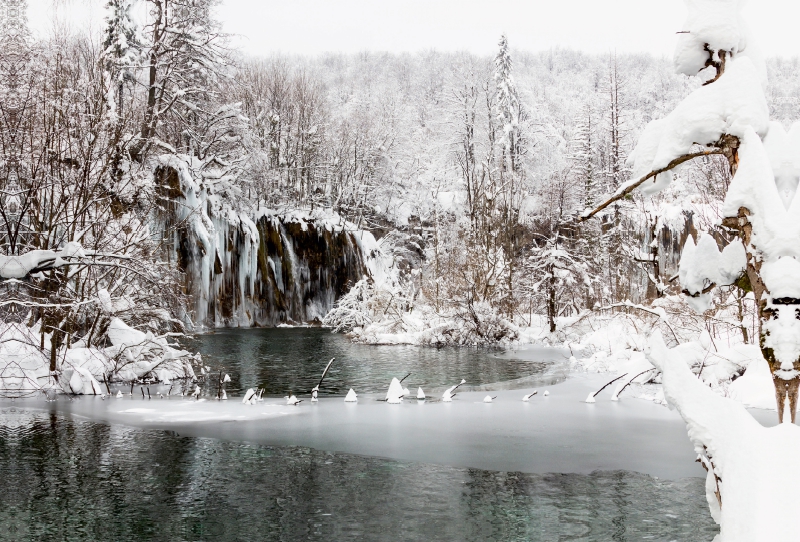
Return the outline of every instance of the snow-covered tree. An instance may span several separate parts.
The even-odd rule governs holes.
[[[118,117],[122,116],[124,100],[123,92],[126,83],[134,83],[141,60],[141,39],[136,25],[132,17],[133,0],[108,0],[106,7],[107,13],[103,44],[104,50],[101,56],[101,61],[109,79],[109,85],[107,99],[109,109]]]
[[[520,159],[521,147],[520,122],[521,104],[512,72],[513,65],[506,36],[502,35],[499,44],[499,50],[494,60],[495,68],[493,77],[496,88],[495,107],[497,122],[501,131],[498,143],[501,149],[501,170],[506,171],[517,172],[521,168]]]
[[[576,126],[572,138],[569,158],[572,163],[571,171],[583,188],[585,207],[592,207],[603,188],[598,175],[596,160],[597,144],[596,125],[591,107],[587,103],[578,116]]]

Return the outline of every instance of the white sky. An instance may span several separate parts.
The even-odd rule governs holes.
[[[249,53],[258,55],[276,52],[312,54],[329,51],[354,52],[366,50],[411,51],[434,49],[445,51],[464,50],[487,54],[493,53],[500,34],[506,31],[512,48],[536,51],[558,46],[593,52],[638,51],[671,56],[676,31],[681,30],[686,10],[681,0],[224,0],[219,12],[227,32],[238,34],[237,45]],[[751,0],[745,9],[746,18],[765,55],[800,56],[800,40],[797,36],[797,22],[800,17],[800,2],[796,0]],[[52,24],[53,3],[61,6],[57,11],[74,23],[98,25],[102,22],[101,0],[28,0],[30,25],[37,32]]]

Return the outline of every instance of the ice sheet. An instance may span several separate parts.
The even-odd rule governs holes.
[[[527,403],[521,398],[532,390],[502,390],[491,393],[498,397],[490,404],[482,403],[486,391],[460,392],[452,403],[413,400],[394,405],[379,401],[383,395],[360,395],[358,403],[345,403],[341,397],[321,397],[319,403],[304,402],[297,406],[286,406],[284,399],[270,398],[254,405],[244,405],[237,401],[194,401],[184,398],[142,400],[140,396],[105,399],[84,396],[71,401],[64,398],[50,404],[39,400],[16,401],[17,406],[48,408],[110,422],[174,430],[183,435],[249,441],[272,445],[307,446],[317,449],[498,471],[588,473],[597,470],[626,469],[672,479],[704,475],[687,437],[686,426],[678,414],[662,406],[624,396],[617,402],[611,401],[613,386],[598,395],[594,405],[583,402],[590,391],[595,391],[612,377],[607,374],[576,374],[564,383],[544,388]]]

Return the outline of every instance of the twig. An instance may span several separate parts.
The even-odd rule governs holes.
[[[603,386],[597,391],[593,394],[588,397],[590,398],[594,398],[606,388],[613,383],[625,377],[628,373],[624,373],[607,383]]]
[[[675,331],[663,315],[657,311],[638,304],[634,304],[629,301],[625,302],[616,303],[603,307],[599,307],[590,311],[588,311],[572,324],[571,325],[577,324],[581,320],[593,312],[597,311],[610,310],[614,308],[621,308],[619,307],[631,308],[643,311],[658,317],[665,324],[672,334],[677,344],[681,344]]]
[[[627,382],[620,390],[615,393],[614,397],[618,399],[620,395],[635,379],[644,374],[651,371],[656,370],[655,368],[650,368],[638,374]]]

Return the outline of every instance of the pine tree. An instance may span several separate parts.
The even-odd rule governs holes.
[[[572,173],[583,188],[585,207],[591,207],[597,199],[598,193],[602,188],[596,181],[596,172],[595,168],[596,156],[596,141],[594,133],[595,127],[591,109],[587,103],[580,114],[570,146],[570,159],[572,167]]]
[[[508,42],[506,36],[502,35],[499,44],[499,51],[495,58],[495,66],[494,79],[496,87],[496,98],[495,103],[496,117],[502,132],[501,138],[498,142],[501,148],[502,158],[501,167],[502,171],[517,171],[519,167],[518,158],[520,142],[519,126],[520,114],[520,102],[512,73],[513,64],[508,47]]]
[[[124,98],[123,93],[125,84],[135,81],[137,67],[140,63],[141,43],[137,27],[131,16],[131,9],[133,5],[133,0],[108,0],[106,7],[108,12],[103,44],[104,50],[101,57],[101,63],[109,79],[109,87],[107,97],[108,108],[114,118],[122,117]]]

